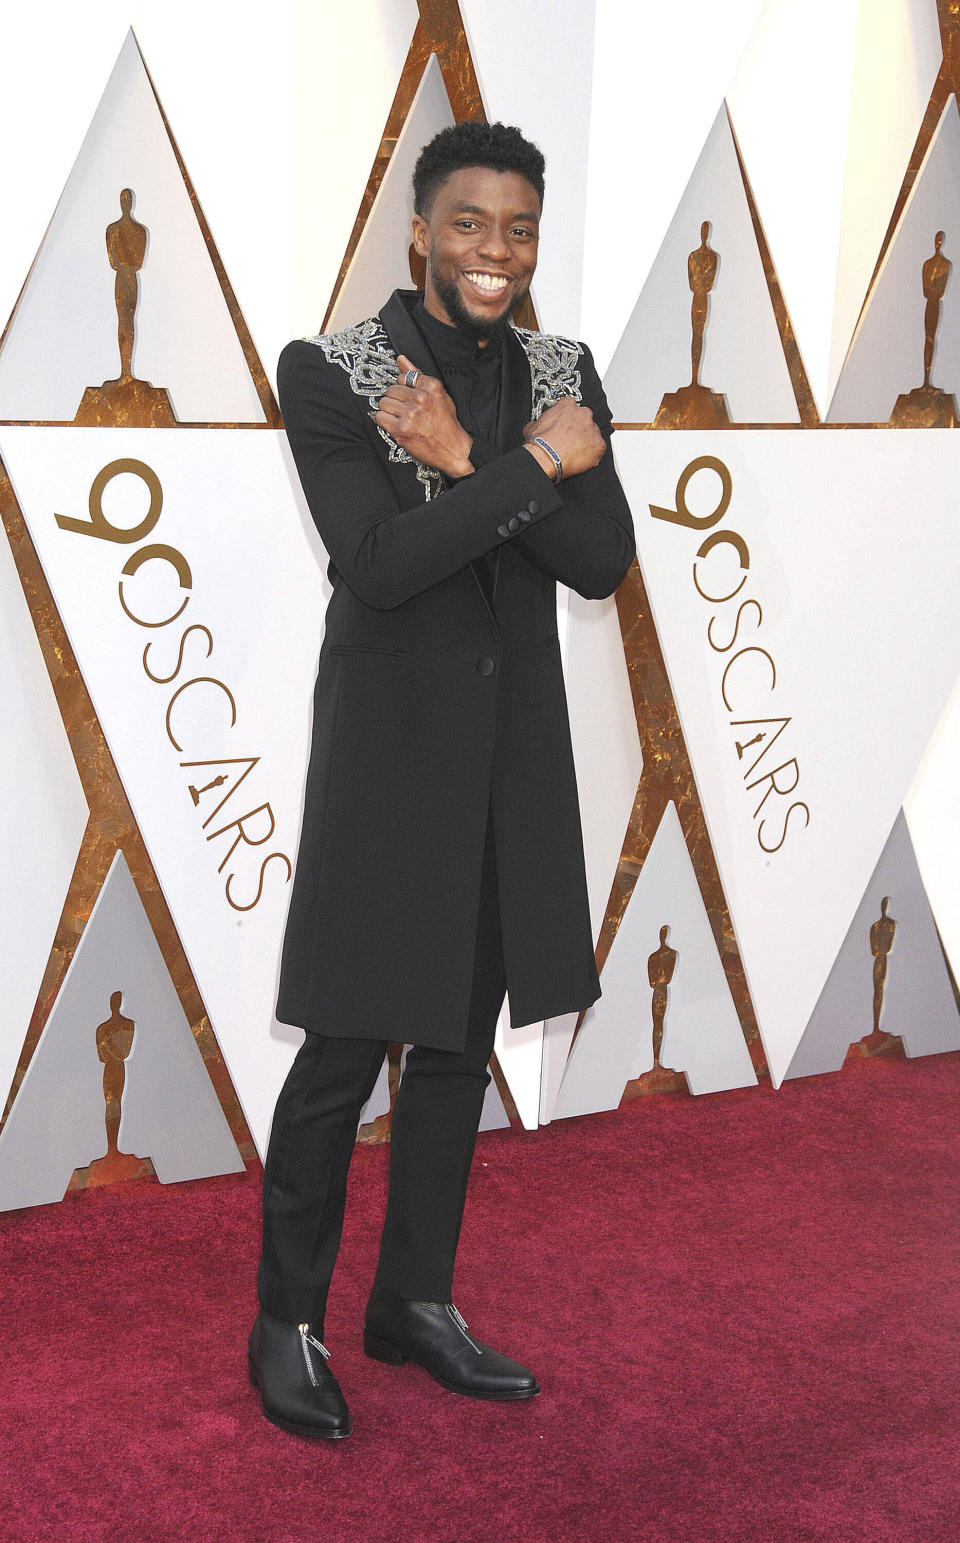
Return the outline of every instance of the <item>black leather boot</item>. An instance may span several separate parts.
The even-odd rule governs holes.
[[[260,1392],[263,1412],[266,1418],[284,1431],[307,1437],[334,1439],[346,1438],[351,1432],[350,1414],[340,1388],[328,1365],[328,1353],[318,1338],[311,1333],[309,1324],[290,1324],[274,1318],[261,1309],[249,1335],[248,1356],[250,1380]]]
[[[422,1367],[445,1389],[471,1397],[505,1401],[532,1398],[542,1391],[531,1371],[474,1338],[452,1302],[408,1301],[376,1288],[368,1301],[364,1334],[364,1350],[369,1357],[397,1366],[411,1360]]]

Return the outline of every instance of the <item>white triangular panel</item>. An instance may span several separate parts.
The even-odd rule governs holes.
[[[507,1000],[501,1013],[496,1032],[495,1049],[497,1059],[522,1123],[525,1129],[536,1129],[539,1121],[540,1089],[542,1066],[543,1022],[515,1028],[510,1025],[509,1004]]]
[[[491,1080],[487,1087],[479,1127],[481,1131],[509,1128],[510,1123],[503,1100],[495,1081],[491,1076]]]
[[[134,1023],[133,1044],[126,1061],[118,1141],[119,1151],[152,1160],[161,1183],[244,1171],[241,1159],[125,861],[118,852],[81,937],[0,1138],[0,1210],[61,1200],[74,1170],[107,1153],[102,1067],[97,1051],[96,1028],[110,1017],[112,994],[121,993],[120,1011]]]
[[[858,0],[769,0],[727,95],[731,117],[808,378],[821,414],[826,411],[837,264],[840,242],[846,153],[858,11]]]
[[[593,84],[587,186],[582,334],[590,344],[602,375],[614,353],[707,136],[743,48],[763,7],[763,0],[689,0],[683,5],[624,5],[621,0],[596,0]]]
[[[862,305],[939,68],[942,52],[936,5],[929,0],[867,0],[859,6],[845,173],[827,398],[833,394]]]
[[[281,433],[17,427],[0,430],[0,449],[252,1131],[262,1152],[274,1102],[300,1035],[273,1022],[279,953],[289,896],[289,866],[295,860],[311,722],[310,706],[326,596],[322,551],[305,508],[284,437]],[[59,526],[55,514],[85,522],[95,477],[119,457],[148,467],[163,491],[159,519],[138,544],[101,539]],[[121,527],[143,519],[149,500],[143,473],[121,472],[104,488],[102,510]],[[160,545],[187,563],[186,586],[162,552],[126,576],[121,570],[148,546]],[[252,762],[245,778],[231,776],[230,759]],[[131,615],[165,624],[145,627],[123,612],[119,585]],[[246,817],[245,835],[232,821]]]
[[[691,291],[688,279],[688,255],[701,244],[701,224],[709,222],[708,246],[718,255],[716,279],[710,293],[699,382],[724,395],[733,422],[799,422],[799,415],[765,278],[726,111],[721,107],[626,329],[603,380],[614,419],[626,422],[652,422],[662,397],[691,381]]]
[[[421,147],[442,129],[453,124],[454,118],[437,58],[431,55],[373,204],[328,324],[327,331],[335,331],[377,313],[395,288],[413,288],[408,259],[413,211],[412,175]]]
[[[133,34],[128,35],[26,283],[0,353],[0,419],[73,421],[86,388],[119,376],[114,275],[106,251],[105,228],[120,217],[119,195],[127,186],[135,192],[133,215],[150,232],[139,282],[134,373],[167,389],[179,422],[264,422],[264,413]]]
[[[0,717],[10,752],[0,760],[0,806],[4,811],[0,841],[0,870],[5,876],[0,895],[0,953],[7,964],[0,973],[0,1107],[4,1102],[20,1055],[87,820],[87,807],[40,647],[7,539],[0,529]]]
[[[553,1019],[545,1020],[542,1057],[540,1105],[540,1124],[547,1124],[552,1119],[580,1014],[572,1012]]]
[[[570,591],[564,670],[583,832],[588,894],[594,941],[599,936],[643,766],[642,757],[615,599],[587,600]]]
[[[792,1059],[960,666],[956,597],[960,586],[960,436],[919,431],[769,431],[726,433],[638,433],[620,435],[619,462],[635,514],[640,560],[773,1079],[778,1083]],[[651,506],[677,510],[677,484],[691,461],[708,454],[727,466],[731,500],[719,522],[696,529],[651,515]],[[719,506],[720,478],[708,468],[690,473],[685,505],[707,523]],[[739,552],[724,539],[697,560],[704,539],[731,535],[743,544]],[[707,602],[694,585],[694,563],[701,590],[728,600]]]
[[[612,945],[602,976],[603,996],[587,1011],[570,1055],[552,1116],[553,1120],[618,1107],[627,1083],[653,1068],[651,988],[648,976],[648,959],[660,946],[661,927],[668,926],[667,944],[677,952],[664,1021],[661,1065],[684,1072],[690,1092],[697,1094],[756,1084],[756,1078],[674,806],[671,802],[666,809]]]
[[[520,125],[524,135],[539,145],[546,158],[546,191],[541,228],[540,256],[532,297],[544,330],[579,337],[587,167],[585,148],[589,139],[594,18],[594,5],[580,0],[560,0],[552,6],[550,26],[544,26],[544,14],[538,6],[518,6],[515,0],[461,0],[460,8],[487,115],[490,120]],[[547,88],[531,91],[530,60],[537,60],[537,77]]]
[[[828,422],[883,422],[889,419],[899,395],[922,385],[925,330],[922,264],[934,255],[936,232],[945,231],[942,255],[953,263],[941,304],[931,376],[933,385],[960,398],[960,115],[953,97],[947,103],[859,323],[830,406]]]
[[[960,1049],[960,1015],[935,925],[916,862],[903,812],[898,817],[787,1074],[788,1078],[839,1070],[851,1044],[873,1031],[874,958],[871,948],[871,929],[881,916],[883,898],[888,898],[887,916],[896,922],[884,980],[880,1021],[881,1030],[901,1037],[908,1056]]]
[[[390,1108],[389,1069],[388,1057],[385,1055],[374,1087],[360,1114],[358,1125],[370,1123],[388,1112]]]

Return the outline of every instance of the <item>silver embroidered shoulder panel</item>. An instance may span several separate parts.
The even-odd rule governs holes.
[[[372,318],[336,333],[316,336],[307,340],[321,348],[329,362],[338,366],[348,374],[351,389],[358,395],[366,398],[372,411],[376,410],[386,390],[397,382],[397,358],[378,318]],[[377,431],[388,447],[390,461],[415,465],[417,478],[423,487],[425,500],[429,500],[443,489],[443,479],[439,471],[418,461],[399,445],[385,429],[376,424]]]
[[[375,411],[382,396],[397,381],[397,359],[387,335],[378,318],[371,318],[337,333],[315,336],[307,340],[321,348],[327,360],[347,372],[352,392],[367,399],[371,410]],[[527,357],[531,373],[532,418],[536,419],[564,395],[582,402],[582,384],[579,364],[584,349],[576,341],[515,327],[515,334]],[[425,500],[429,500],[443,489],[441,472],[418,461],[400,446],[386,430],[377,425],[378,432],[389,448],[389,460],[416,465],[416,477],[423,487]]]
[[[518,340],[526,353],[530,366],[532,391],[532,418],[536,419],[563,396],[570,396],[582,402],[582,385],[579,362],[584,350],[577,342],[563,337],[545,334],[518,327],[514,329]]]

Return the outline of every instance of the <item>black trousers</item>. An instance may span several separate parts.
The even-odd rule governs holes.
[[[488,822],[483,859],[471,998],[465,1046],[460,1054],[411,1045],[393,1109],[388,1199],[375,1284],[408,1300],[449,1301],[468,1178],[489,1075],[488,1066],[505,989],[492,828]],[[322,1335],[327,1296],[342,1231],[348,1174],[360,1112],[375,1084],[388,1044],[384,1039],[342,1039],[309,1032],[279,1093],[264,1170],[262,1255],[258,1275],[258,1295],[265,1311],[289,1323],[309,1322]]]

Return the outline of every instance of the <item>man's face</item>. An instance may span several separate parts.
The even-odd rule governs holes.
[[[416,251],[427,260],[427,272],[424,302],[428,311],[438,319],[485,340],[506,319],[528,290],[537,264],[540,204],[536,190],[521,174],[482,167],[469,167],[450,174],[436,191],[428,214],[413,217],[413,238]]]

